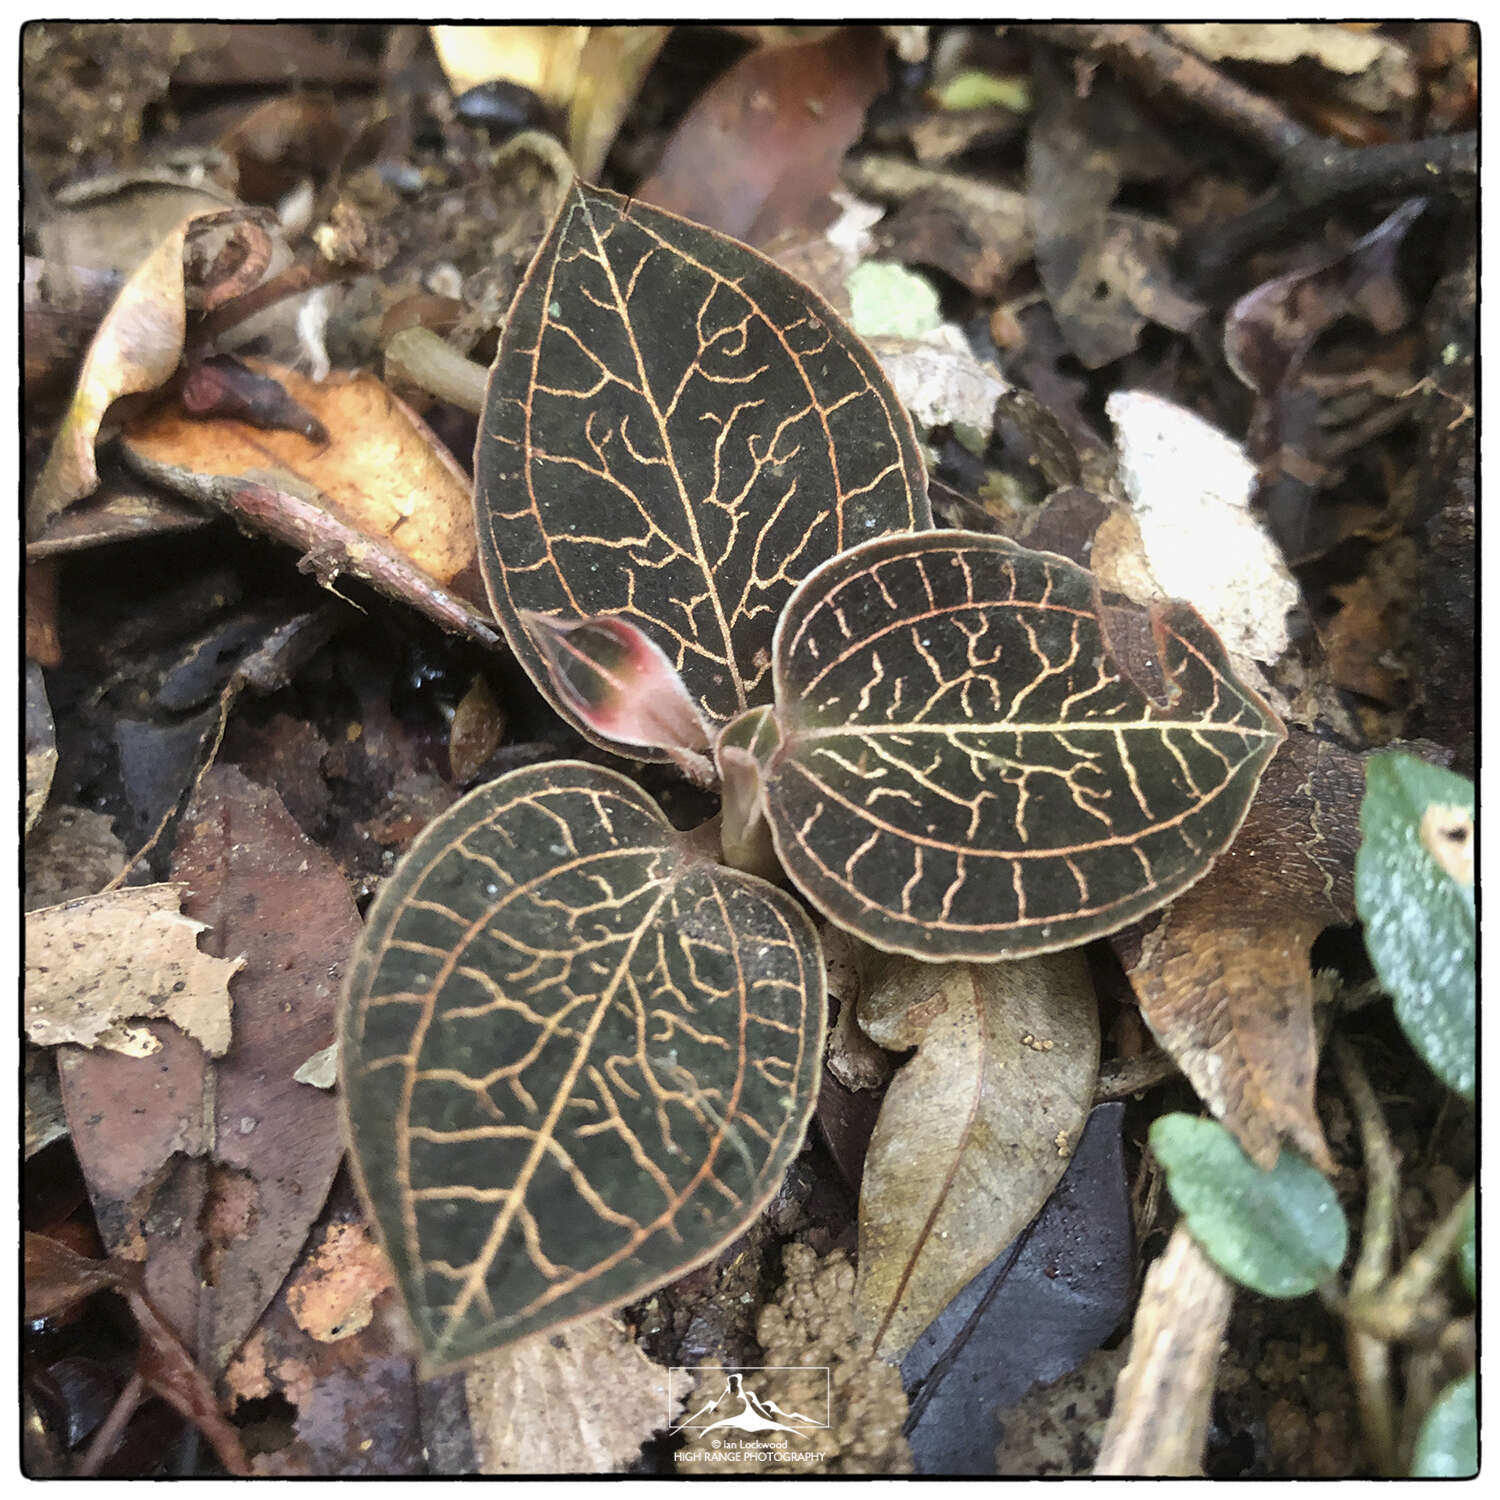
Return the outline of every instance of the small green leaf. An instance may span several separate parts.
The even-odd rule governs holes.
[[[1178,1113],[1160,1117],[1150,1128],[1151,1147],[1166,1169],[1170,1191],[1203,1249],[1221,1270],[1240,1283],[1267,1296],[1290,1299],[1312,1291],[1337,1271],[1347,1248],[1347,1226],[1339,1202],[1326,1180],[1303,1158],[1286,1147],[1271,1172],[1256,1167],[1221,1124]]]
[[[852,325],[856,333],[866,338],[890,336],[915,339],[936,329],[943,322],[937,291],[927,279],[892,262],[868,261],[860,264],[846,277],[845,284],[850,300]]]
[[[1466,779],[1400,752],[1375,755],[1368,764],[1366,793],[1361,810],[1362,842],[1355,868],[1356,907],[1365,925],[1365,942],[1383,987],[1393,996],[1397,1017],[1415,1049],[1443,1081],[1466,1098],[1473,1098],[1475,1079],[1475,916],[1473,878],[1474,788]]]
[[[1412,1465],[1412,1477],[1471,1479],[1478,1473],[1476,1379],[1470,1374],[1451,1384],[1439,1397],[1425,1419],[1417,1440]]]
[[[946,112],[965,112],[995,108],[1002,108],[1018,114],[1029,111],[1032,104],[1031,81],[1023,74],[995,74],[976,69],[969,69],[957,73],[932,89],[933,102]]]

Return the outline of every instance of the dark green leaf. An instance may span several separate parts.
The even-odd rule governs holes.
[[[524,625],[522,610],[575,619],[617,615],[639,626],[664,650],[711,725],[768,698],[771,633],[790,591],[812,568],[859,540],[931,524],[922,465],[910,422],[872,355],[812,291],[745,246],[647,205],[575,182],[515,299],[492,373],[476,451],[476,490],[481,560],[494,609],[515,652],[562,713],[599,744],[614,744],[587,725],[549,681],[546,658]]]
[[[992,960],[1060,949],[1115,930],[1169,900],[1203,876],[1238,831],[1263,769],[1285,734],[1273,712],[1235,679],[1216,636],[1187,604],[1164,604],[1147,611],[1103,603],[1091,575],[1068,561],[986,534],[936,532],[874,541],[829,562],[797,589],[778,628],[775,647],[776,719],[750,735],[733,725],[724,738],[754,751],[765,785],[765,805],[778,855],[795,884],[830,918],[878,947],[926,959]]]
[[[1474,788],[1466,779],[1398,751],[1371,758],[1361,816],[1362,843],[1354,867],[1356,906],[1365,925],[1365,941],[1380,980],[1394,1000],[1397,1017],[1414,1047],[1444,1083],[1472,1099],[1475,1082],[1475,916],[1473,878]]]
[[[1476,1378],[1471,1374],[1451,1384],[1439,1397],[1425,1419],[1417,1440],[1413,1457],[1412,1477],[1471,1479],[1478,1473],[1477,1390]]]
[[[443,1365],[557,1323],[637,1298],[705,1259],[743,1231],[775,1190],[800,1144],[813,1103],[827,1005],[817,937],[797,903],[769,885],[700,858],[632,781],[602,769],[566,762],[516,771],[470,794],[425,830],[377,897],[349,975],[342,1025],[342,1082],[351,1146],[363,1192],[387,1247],[428,1367]]]
[[[1150,1130],[1151,1148],[1165,1168],[1171,1193],[1203,1250],[1227,1276],[1265,1295],[1280,1298],[1298,1297],[1315,1289],[1337,1271],[1347,1248],[1347,1224],[1335,1193],[1320,1173],[1293,1149],[1284,1147],[1274,1169],[1267,1171],[1256,1166],[1219,1122],[1171,1113],[1156,1120]]]

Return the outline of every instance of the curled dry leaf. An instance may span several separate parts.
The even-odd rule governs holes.
[[[166,382],[179,364],[186,332],[186,306],[182,256],[187,233],[194,222],[217,209],[203,208],[185,216],[131,274],[97,330],[80,373],[75,393],[28,504],[28,532],[34,534],[71,503],[91,493],[99,484],[93,449],[107,410],[122,395],[154,390]]]
[[[579,63],[577,82],[568,99],[568,147],[579,175],[590,182],[597,179],[621,124],[668,35],[670,26],[633,25],[590,26]]]
[[[899,1360],[947,1303],[1031,1221],[1063,1174],[1091,1103],[1098,1063],[1098,1019],[1093,987],[1079,949],[996,965],[930,965],[903,958],[887,964],[860,1001],[859,1021],[870,1038],[891,1050],[919,1047],[889,1085],[866,1160],[859,1207],[858,1317],[882,1355]]]
[[[463,471],[421,421],[376,378],[366,374],[336,374],[320,385],[292,370],[262,361],[245,361],[250,370],[278,381],[294,403],[312,416],[329,438],[322,447],[294,431],[264,431],[228,417],[198,421],[177,408],[165,408],[131,424],[124,435],[125,452],[153,477],[188,495],[201,495],[205,479],[239,479],[311,499],[364,536],[385,540],[441,585],[450,585],[473,562],[475,542],[469,486]]]
[[[1207,1104],[1260,1166],[1273,1167],[1285,1136],[1325,1169],[1333,1167],[1315,1107],[1317,1060],[1310,947],[1324,927],[1354,920],[1353,867],[1364,778],[1360,757],[1300,730],[1294,730],[1267,772],[1237,841],[1204,881],[1180,898],[1141,940],[1127,933],[1115,939],[1147,1023]]]
[[[221,959],[199,951],[196,938],[206,925],[181,913],[182,883],[129,887],[29,913],[26,919],[26,1026],[33,1043],[50,1046],[68,1043],[129,1051],[131,1043],[120,1027],[125,1020],[149,1017],[169,1019],[213,1055],[222,1055],[230,1043],[231,1001],[227,981],[244,966],[244,958]],[[158,1051],[153,1039],[146,1052]]]
[[[480,1474],[609,1473],[627,1467],[654,1432],[668,1427],[677,1417],[690,1386],[669,1396],[668,1370],[649,1359],[610,1316],[582,1319],[552,1334],[539,1335],[480,1357],[466,1372],[466,1396]]]

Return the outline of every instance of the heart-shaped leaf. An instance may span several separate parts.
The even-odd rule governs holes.
[[[349,975],[342,1022],[342,1086],[356,1175],[393,1264],[429,1369],[642,1295],[709,1257],[744,1229],[779,1185],[812,1113],[826,1011],[825,982],[815,931],[797,903],[771,886],[703,859],[635,784],[614,772],[566,761],[515,771],[465,797],[424,831],[375,901]]]
[[[926,959],[994,960],[1067,947],[1112,931],[1165,903],[1202,877],[1233,838],[1285,729],[1259,697],[1236,680],[1218,638],[1189,605],[1174,602],[1143,609],[1105,602],[1089,573],[1064,559],[981,533],[937,532],[875,540],[830,561],[797,588],[776,631],[774,709],[727,730],[721,741],[753,751],[764,783],[764,810],[779,858],[796,884],[829,918],[880,948]]]
[[[551,683],[545,651],[526,626],[522,611],[578,619],[616,615],[638,626],[663,649],[712,727],[768,697],[772,629],[791,590],[811,569],[859,540],[932,524],[922,465],[910,420],[869,351],[810,289],[743,245],[657,209],[574,182],[514,301],[491,375],[474,459],[481,560],[493,607],[514,651],[560,712],[595,742],[616,749]]]

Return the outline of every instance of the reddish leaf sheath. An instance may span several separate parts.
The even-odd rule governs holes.
[[[522,610],[524,626],[544,657],[553,686],[568,706],[598,736],[621,744],[673,751],[703,751],[708,745],[708,732],[677,671],[661,648],[637,627],[620,618],[604,617],[570,621]]]

